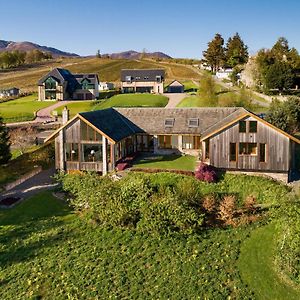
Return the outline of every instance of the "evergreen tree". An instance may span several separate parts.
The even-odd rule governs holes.
[[[3,120],[1,116],[0,117],[0,165],[7,163],[11,157],[10,148],[10,143],[8,129],[3,122]]]
[[[227,42],[226,47],[226,62],[228,66],[233,67],[240,64],[245,64],[248,60],[248,47],[246,46],[241,38],[237,32],[232,38],[230,37]]]
[[[97,58],[101,58],[101,54],[99,49],[98,48],[96,55]]]
[[[216,72],[224,64],[225,56],[224,44],[224,40],[221,35],[222,34],[217,33],[212,41],[209,41],[207,50],[203,52],[204,59],[206,62],[211,68],[212,72]]]

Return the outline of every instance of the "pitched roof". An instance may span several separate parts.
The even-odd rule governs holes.
[[[168,86],[168,87],[171,86],[181,86],[179,87],[184,86],[182,83],[177,80],[173,80]]]
[[[164,80],[165,75],[165,71],[162,69],[122,69],[121,72],[121,81],[126,81],[126,76],[131,76],[133,81],[139,81],[143,82],[148,81],[156,81],[156,76],[161,76]]]
[[[56,79],[57,80],[59,84],[63,84],[64,82],[69,80],[72,75],[69,70],[59,68],[55,68],[45,75],[38,81],[38,85],[42,85],[44,82],[48,77],[52,77]]]

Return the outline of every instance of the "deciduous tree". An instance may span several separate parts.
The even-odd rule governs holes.
[[[7,163],[11,157],[10,148],[10,143],[8,129],[4,123],[3,120],[3,119],[0,115],[0,165]]]

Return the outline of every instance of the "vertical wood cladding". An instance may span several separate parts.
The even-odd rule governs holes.
[[[247,133],[239,133],[239,122],[236,123],[214,136],[210,137],[210,163],[215,166],[221,168],[226,168],[250,170],[282,171],[289,171],[290,155],[290,142],[289,138],[261,122],[257,121],[257,131],[256,133],[249,132],[249,124],[247,124]],[[256,154],[246,155],[239,154],[239,143],[257,143],[257,150]],[[230,143],[237,143],[237,161],[235,162],[230,161]],[[266,144],[266,162],[259,162],[260,144]],[[253,117],[246,117],[244,121],[256,121]]]

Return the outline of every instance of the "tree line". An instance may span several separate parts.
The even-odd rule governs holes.
[[[53,58],[51,53],[47,52],[44,52],[37,49],[32,50],[27,52],[19,51],[18,50],[9,52],[7,51],[0,53],[0,69],[8,69],[20,66],[26,64],[28,64],[51,59]]]
[[[236,67],[237,65],[244,64],[248,61],[248,47],[246,46],[238,33],[228,39],[226,45],[224,45],[224,40],[221,34],[217,33],[213,39],[208,43],[208,47],[206,51],[203,51],[203,55],[204,59],[203,60],[207,65],[211,67],[212,72],[216,72],[222,67]]]

